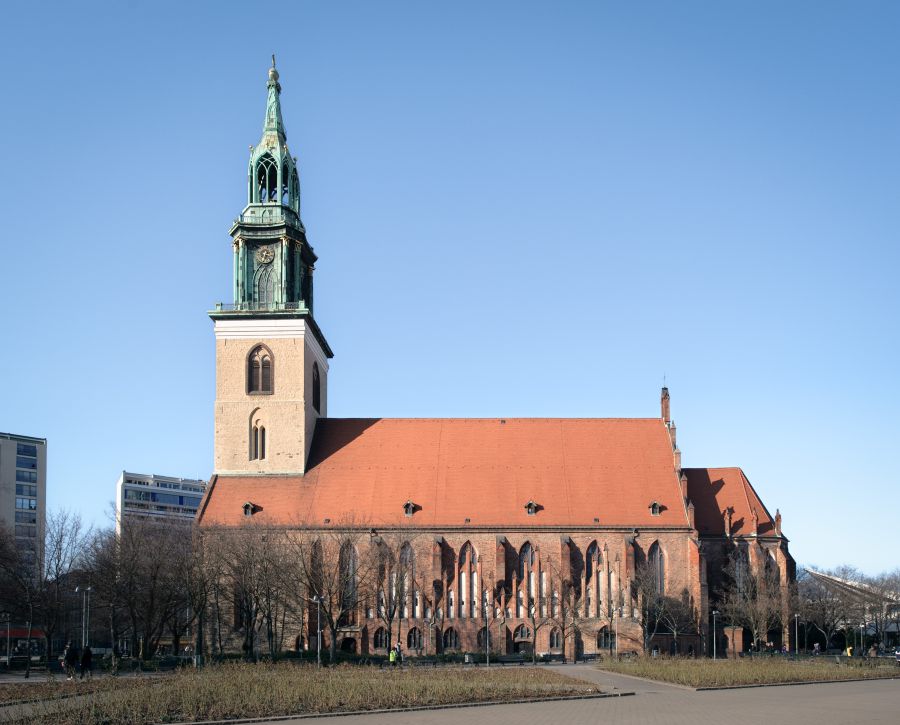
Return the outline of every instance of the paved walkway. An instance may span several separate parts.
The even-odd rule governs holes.
[[[634,692],[635,696],[585,700],[578,700],[442,710],[349,716],[315,719],[280,721],[300,725],[446,725],[467,722],[484,722],[493,725],[543,725],[596,725],[601,722],[619,725],[703,725],[707,723],[736,722],[747,720],[796,725],[846,725],[856,723],[897,725],[900,720],[900,680],[837,683],[698,692],[601,672],[590,666],[555,668],[560,672],[595,682],[610,691]]]

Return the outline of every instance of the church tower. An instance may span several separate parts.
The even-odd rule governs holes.
[[[268,73],[266,112],[261,141],[251,150],[248,168],[247,205],[232,226],[234,304],[218,303],[212,313],[216,342],[215,474],[304,474],[317,418],[327,415],[328,360],[334,355],[313,317],[313,270],[317,259],[307,239],[300,215],[300,188],[296,157],[290,155],[280,104],[281,85],[274,61]]]

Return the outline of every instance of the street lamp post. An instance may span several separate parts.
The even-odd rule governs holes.
[[[713,621],[713,659],[716,660],[717,658],[717,641],[716,643],[717,635],[716,618],[719,613],[716,609],[712,611]]]
[[[321,604],[322,600],[319,595],[315,595],[313,599],[317,605],[317,667],[321,667],[321,647],[322,643],[321,632]]]
[[[799,638],[798,631],[799,633],[798,627],[799,613],[794,613],[795,625],[795,656],[799,656]]]
[[[92,589],[90,586],[86,587],[77,586],[75,590],[76,593],[82,592],[82,640],[81,645],[82,649],[88,644],[89,638],[88,632],[89,624],[89,595]]]
[[[7,626],[6,649],[6,659],[7,669],[9,672],[10,666],[10,633],[11,613],[7,612],[3,612],[1,616],[5,619]]]

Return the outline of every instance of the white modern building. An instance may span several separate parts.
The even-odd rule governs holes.
[[[46,513],[46,439],[0,432],[0,522],[5,528],[14,533],[16,544],[25,563],[35,567],[35,572],[39,571],[42,560]]]
[[[116,520],[117,532],[131,518],[137,517],[191,521],[195,516],[207,485],[207,481],[148,474],[143,474],[123,471],[116,482]]]

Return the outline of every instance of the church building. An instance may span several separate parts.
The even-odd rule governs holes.
[[[667,388],[662,388],[658,418],[361,419],[328,417],[329,364],[334,355],[314,316],[314,273],[317,259],[302,223],[297,159],[289,149],[281,108],[279,75],[273,64],[269,71],[263,138],[250,152],[246,206],[232,226],[234,304],[218,304],[212,312],[216,354],[215,446],[214,471],[198,515],[202,526],[240,527],[250,521],[323,533],[352,521],[374,535],[390,532],[409,539],[404,554],[418,572],[394,628],[407,652],[478,652],[488,641],[493,652],[509,654],[534,648],[543,655],[643,650],[637,572],[652,572],[657,590],[688,602],[695,624],[678,640],[662,628],[653,643],[664,651],[708,653],[746,648],[737,629],[725,631],[713,615],[726,563],[737,551],[754,567],[773,567],[786,598],[796,569],[777,512],[773,517],[740,468],[683,468]],[[342,624],[339,648],[360,653],[385,651],[385,628],[364,601]],[[579,603],[577,628],[556,616],[570,594]],[[297,643],[315,642],[307,621],[298,625]],[[785,621],[771,637],[788,642],[790,628]]]

